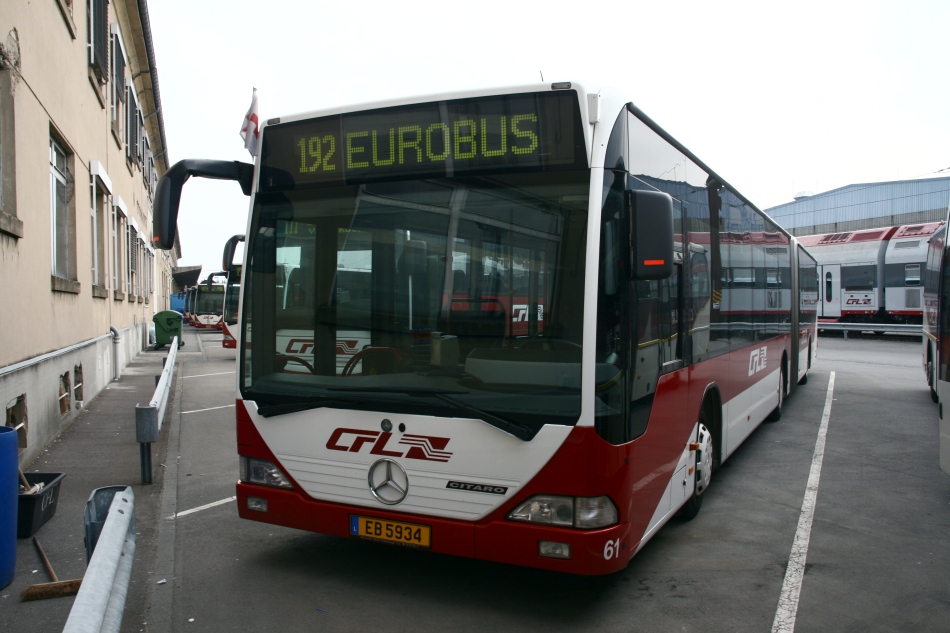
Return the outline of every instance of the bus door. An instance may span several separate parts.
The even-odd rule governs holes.
[[[841,317],[840,274],[840,264],[827,265],[819,266],[820,292],[820,297],[819,318],[830,318],[837,319]]]

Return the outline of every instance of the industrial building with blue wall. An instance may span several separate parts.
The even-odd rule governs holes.
[[[796,236],[822,234],[941,221],[946,220],[950,193],[950,177],[872,183],[854,184],[818,194],[799,194],[794,201],[766,209],[766,213],[784,228]]]

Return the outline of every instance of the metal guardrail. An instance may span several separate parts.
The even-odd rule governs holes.
[[[134,496],[131,487],[114,486],[94,490],[84,512],[88,565],[78,594],[74,602],[62,633],[116,633],[120,630],[136,546]]]
[[[140,453],[142,484],[152,484],[151,443],[157,441],[162,427],[167,403],[171,388],[178,347],[178,337],[174,337],[170,345],[168,356],[163,361],[164,367],[162,373],[158,378],[156,388],[151,400],[148,405],[136,405],[136,441],[140,443]]]
[[[921,324],[895,324],[873,323],[851,323],[833,322],[825,323],[819,322],[817,325],[819,331],[823,330],[832,331],[842,331],[846,339],[848,332],[867,332],[896,333],[914,335],[920,335],[923,333]]]

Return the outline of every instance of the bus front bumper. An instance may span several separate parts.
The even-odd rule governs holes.
[[[431,530],[431,547],[425,549],[433,552],[582,575],[601,575],[615,572],[625,568],[637,548],[638,540],[631,538],[629,524],[623,523],[597,530],[581,530],[524,523],[491,517],[475,522],[457,520],[317,501],[295,491],[273,488],[238,482],[236,487],[239,516],[246,519],[346,538],[359,538],[350,534],[351,517],[358,516],[429,526]],[[569,546],[570,558],[554,558],[540,554],[542,542],[558,544]],[[249,509],[249,497],[252,504],[261,507],[266,503],[266,511]]]

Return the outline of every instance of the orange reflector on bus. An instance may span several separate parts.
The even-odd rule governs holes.
[[[661,266],[665,265],[665,260],[660,259],[658,260],[644,260],[643,263],[644,266]]]
[[[689,444],[689,450],[691,451],[695,451],[699,450],[699,444],[698,442],[694,442]]]

